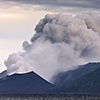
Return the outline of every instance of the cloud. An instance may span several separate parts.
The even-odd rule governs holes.
[[[0,0],[0,1],[7,2],[12,2],[13,5],[15,1],[16,2],[22,4],[38,5],[50,5],[59,6],[63,6],[67,7],[65,6],[76,7],[81,7],[85,8],[83,7],[92,8],[100,8],[99,5],[100,5],[100,1],[98,0],[93,1],[95,0],[41,0],[43,1],[39,0]]]
[[[7,68],[8,74],[12,74],[17,72],[27,72],[31,70],[35,71],[37,73],[46,79],[50,81],[50,80],[53,76],[55,74],[58,72],[67,71],[76,68],[76,66],[87,63],[88,62],[92,62],[96,61],[96,62],[100,61],[100,47],[99,42],[100,44],[100,16],[99,16],[94,12],[91,12],[87,13],[82,13],[84,14],[74,16],[74,17],[70,15],[58,14],[47,15],[42,19],[40,21],[36,26],[35,31],[35,35],[32,37],[30,42],[26,41],[23,44],[23,46],[24,52],[10,54],[7,60],[5,60],[5,64]]]
[[[31,5],[31,7],[35,5],[38,5],[44,7],[43,8],[43,9],[48,10],[54,10],[55,7],[55,11],[57,9],[59,9],[59,10],[63,8],[63,7],[66,8],[66,11],[73,11],[75,9],[78,11],[82,9],[86,9],[90,10],[95,9],[100,9],[100,5],[99,7],[100,3],[100,1],[98,0],[0,0],[2,2],[7,3],[11,6],[8,7],[14,6],[18,5],[16,6],[22,6],[23,8],[23,5]],[[50,6],[51,9],[49,9]],[[41,7],[40,8],[42,9]]]

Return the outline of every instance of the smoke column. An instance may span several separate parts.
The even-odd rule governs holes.
[[[88,12],[90,13],[85,13],[78,15],[75,16],[60,14],[47,15],[42,19],[40,21],[36,26],[35,31],[35,33],[31,39],[30,42],[26,41],[23,44],[23,46],[24,52],[18,53],[14,53],[10,55],[9,56],[7,60],[5,60],[5,64],[7,68],[7,71],[8,75],[15,73],[25,73],[33,70],[33,71],[37,73],[46,79],[50,81],[53,76],[54,75],[59,72],[62,72],[70,70],[76,68],[76,66],[84,64],[88,62],[99,62],[100,60],[100,16],[94,12]]]

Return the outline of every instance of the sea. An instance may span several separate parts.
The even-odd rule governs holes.
[[[100,100],[100,95],[99,94],[97,95],[98,94],[93,95],[89,94],[58,94],[60,95],[56,94],[35,94],[33,95],[0,95],[0,100]]]

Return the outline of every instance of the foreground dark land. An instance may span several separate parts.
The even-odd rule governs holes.
[[[100,100],[100,95],[96,94],[92,94],[94,95],[90,94],[62,94],[56,95],[58,94],[54,95],[56,94],[37,94],[33,95],[0,95],[0,100]]]

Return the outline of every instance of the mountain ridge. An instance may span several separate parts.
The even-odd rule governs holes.
[[[0,79],[0,94],[59,94],[64,93],[62,94],[71,93],[87,93],[91,93],[95,94],[96,93],[100,93],[100,75],[100,63],[89,63],[85,65],[83,65],[77,69],[69,71],[64,74],[64,77],[59,77],[61,78],[65,78],[63,79],[64,81],[65,83],[63,83],[63,81],[60,81],[62,85],[63,86],[55,86],[58,84],[54,84],[50,83],[34,72],[32,71],[27,73],[21,74],[16,73],[12,75],[8,76],[5,76],[6,75],[6,71],[0,74],[2,76],[4,76],[4,77]],[[69,83],[66,83],[67,81]],[[67,79],[68,77],[68,81]]]
[[[45,92],[55,88],[57,87],[52,84],[48,82],[44,79],[40,77],[40,76],[33,72],[28,72],[30,73],[22,74],[14,74],[10,76],[7,76],[1,79],[0,82],[0,94],[38,94],[47,93]]]
[[[56,93],[58,91],[60,93],[78,93],[78,94],[82,93],[85,94],[83,93],[88,94],[86,93],[93,94],[99,94],[100,92],[100,68],[97,69],[87,74],[82,76],[79,78],[75,80],[70,84],[68,85],[64,85],[61,87],[55,90]]]
[[[53,80],[54,84],[58,85],[56,86],[68,85],[72,82],[80,77],[93,71],[97,69],[98,68],[100,68],[100,63],[95,63],[91,62],[93,63],[86,63],[88,64],[78,66],[75,70],[70,70],[66,72],[59,73],[55,76]]]

